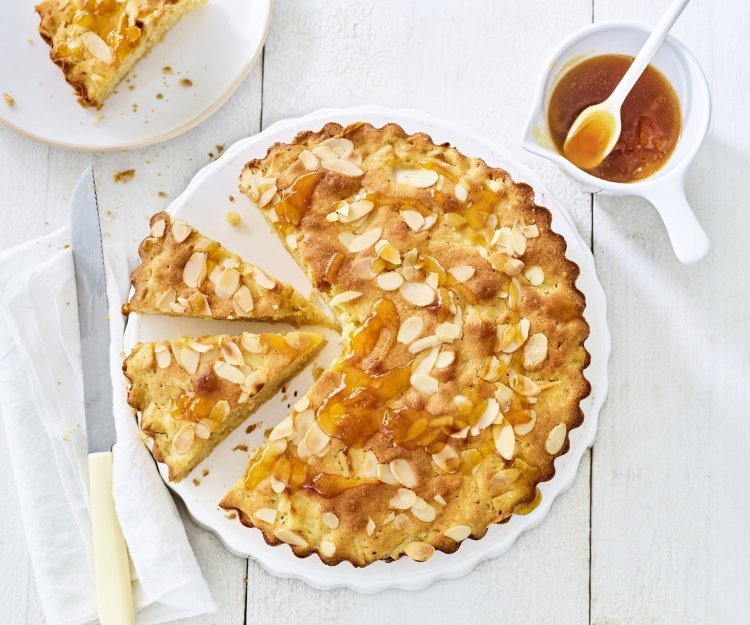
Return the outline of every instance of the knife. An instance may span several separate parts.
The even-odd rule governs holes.
[[[78,305],[85,415],[88,447],[89,488],[94,558],[94,572],[99,620],[102,625],[133,625],[134,615],[129,563],[127,549],[116,513],[112,492],[112,447],[116,439],[112,400],[112,384],[109,372],[109,353],[110,339],[105,274],[100,225],[93,170],[90,165],[80,178],[71,200],[71,219],[72,245]]]

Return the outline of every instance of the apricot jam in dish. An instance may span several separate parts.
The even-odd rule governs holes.
[[[585,171],[599,178],[614,182],[630,182],[648,177],[660,169],[670,157],[679,138],[681,127],[680,104],[672,87],[665,77],[652,66],[648,66],[624,101],[621,111],[622,129],[620,137],[612,151],[600,165]],[[561,154],[568,131],[579,114],[589,106],[602,102],[611,94],[633,61],[633,57],[622,55],[601,55],[580,62],[563,75],[554,89],[548,108],[548,126],[556,147]]]

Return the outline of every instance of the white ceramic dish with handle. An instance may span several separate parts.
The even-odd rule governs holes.
[[[272,0],[212,0],[186,14],[145,57],[141,59],[100,110],[82,107],[57,66],[49,59],[49,47],[37,33],[39,21],[32,2],[11,0],[3,3],[0,22],[0,90],[13,98],[13,106],[0,100],[0,123],[39,141],[71,149],[98,151],[131,149],[167,140],[192,128],[217,110],[231,95],[247,75],[259,56],[270,26]],[[182,80],[190,80],[190,86],[181,85]]]
[[[603,54],[621,54],[635,56],[648,38],[651,29],[648,25],[627,21],[608,21],[587,26],[570,36],[552,53],[539,78],[531,113],[522,138],[522,146],[527,150],[554,162],[588,191],[614,195],[638,195],[650,201],[658,211],[665,225],[676,255],[682,263],[698,262],[709,252],[709,241],[685,196],[685,182],[689,167],[705,136],[710,122],[711,104],[709,88],[705,76],[696,59],[684,45],[672,37],[667,37],[651,62],[671,83],[679,99],[682,115],[682,129],[680,138],[671,157],[661,169],[645,179],[627,183],[610,182],[596,177],[578,168],[558,152],[550,135],[547,120],[549,100],[558,81],[570,67],[587,58]]]
[[[208,235],[307,294],[312,286],[248,198],[238,192],[238,176],[246,161],[264,156],[273,143],[291,141],[299,131],[319,129],[331,120],[345,125],[362,120],[380,126],[393,121],[409,132],[426,132],[437,143],[449,142],[465,154],[481,158],[510,172],[515,180],[529,182],[535,189],[537,203],[549,208],[553,215],[552,229],[566,237],[568,257],[581,267],[577,285],[586,297],[585,316],[592,330],[585,344],[592,358],[586,373],[593,391],[582,403],[584,424],[570,433],[570,450],[555,461],[556,474],[553,479],[540,485],[542,503],[526,516],[515,515],[505,524],[492,526],[482,540],[466,540],[454,554],[437,553],[424,564],[404,558],[392,563],[376,562],[359,570],[348,563],[328,567],[315,555],[303,559],[295,557],[288,545],[268,546],[257,529],[244,527],[216,504],[245,471],[248,454],[242,446],[251,449],[263,441],[263,432],[288,415],[288,405],[307,390],[312,382],[311,365],[287,385],[286,391],[274,397],[223,442],[192,474],[178,484],[167,484],[182,498],[195,521],[216,533],[231,552],[256,559],[273,575],[300,579],[321,590],[343,587],[370,594],[392,588],[415,590],[441,579],[460,577],[470,572],[480,561],[497,556],[508,550],[520,534],[542,522],[556,497],[573,483],[583,453],[593,443],[599,410],[607,393],[607,365],[610,349],[605,296],[596,276],[592,254],[566,211],[550,195],[537,176],[517,162],[506,149],[480,137],[461,125],[438,120],[421,112],[369,107],[322,110],[300,118],[277,122],[258,135],[239,141],[224,152],[221,158],[201,170],[168,210]],[[224,322],[132,314],[125,333],[126,352],[137,342],[169,338],[182,334],[193,335],[240,332],[244,330],[284,331],[290,328],[280,324]],[[342,349],[335,332],[327,331],[330,343],[315,361],[326,367]],[[227,210],[239,211],[244,223],[238,228],[230,227],[223,218]],[[247,434],[246,427],[255,423],[260,425]],[[160,464],[163,477],[167,469]]]

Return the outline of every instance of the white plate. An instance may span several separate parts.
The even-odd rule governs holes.
[[[81,107],[59,68],[49,59],[49,47],[37,33],[39,19],[33,8],[34,3],[26,0],[6,0],[3,5],[0,27],[0,91],[11,95],[16,103],[11,107],[0,100],[0,121],[11,128],[38,140],[67,148],[100,151],[136,148],[166,140],[185,132],[205,119],[224,103],[244,79],[260,53],[270,25],[271,0],[213,0],[189,13],[132,69],[130,82],[123,81],[100,110]],[[180,80],[186,78],[193,82],[191,87],[180,86]],[[164,66],[172,67],[172,74],[163,73]]]
[[[592,254],[576,230],[568,213],[551,197],[535,174],[516,162],[504,148],[483,139],[461,125],[441,121],[419,112],[370,107],[339,110],[322,110],[298,119],[280,121],[257,135],[234,144],[218,160],[202,169],[168,210],[248,259],[306,293],[312,286],[270,229],[258,210],[237,189],[239,172],[248,160],[264,156],[271,143],[291,141],[299,131],[320,129],[329,120],[345,124],[363,120],[379,126],[391,121],[399,124],[408,132],[425,131],[436,143],[449,142],[465,154],[483,158],[487,163],[507,169],[516,180],[532,183],[538,203],[553,211],[553,229],[564,236],[568,244],[567,256],[578,264],[581,270],[577,285],[587,298],[585,316],[592,330],[585,344],[592,357],[586,373],[593,391],[582,403],[585,423],[570,434],[570,451],[556,460],[555,478],[539,486],[543,494],[541,504],[527,516],[514,515],[506,524],[492,526],[481,541],[466,540],[454,554],[437,553],[424,564],[404,558],[392,563],[377,562],[359,570],[346,562],[332,567],[323,564],[317,555],[302,559],[295,557],[288,545],[268,546],[258,530],[243,527],[237,519],[228,519],[216,503],[243,473],[248,454],[232,451],[240,443],[252,448],[261,442],[264,431],[286,416],[288,402],[276,396],[246,422],[262,424],[249,436],[241,426],[180,484],[168,484],[182,499],[197,522],[216,533],[231,552],[254,558],[274,575],[300,579],[319,589],[345,587],[369,594],[392,588],[415,590],[443,578],[454,578],[467,574],[481,561],[504,553],[522,532],[538,524],[545,517],[554,499],[573,482],[581,457],[594,440],[598,413],[607,392],[607,362],[610,350],[605,296],[596,276]],[[128,351],[137,340],[157,340],[183,334],[196,335],[224,332],[237,333],[244,328],[275,327],[268,324],[207,321],[133,315],[126,330],[125,346]],[[289,385],[288,394],[301,396],[312,382],[310,367]],[[244,222],[238,230],[230,227],[222,217],[229,209],[240,211]],[[339,353],[339,344],[335,339],[316,361],[326,365]]]

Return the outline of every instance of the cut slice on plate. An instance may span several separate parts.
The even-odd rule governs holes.
[[[141,244],[139,251],[141,263],[131,274],[134,292],[129,302],[123,308],[124,315],[133,312],[222,319],[235,319],[269,321],[286,321],[298,326],[304,324],[332,324],[325,315],[291,287],[271,277],[258,267],[246,262],[216,242],[206,237],[182,220],[173,221],[168,213],[162,212],[152,216],[150,234]]]
[[[179,482],[198,464],[232,431],[310,361],[326,342],[319,334],[305,332],[291,332],[284,335],[270,333],[194,338],[182,337],[167,341],[137,344],[123,364],[124,373],[130,384],[128,402],[140,415],[140,426],[144,439],[153,441],[151,452],[156,460],[168,465],[170,481]]]
[[[50,58],[61,67],[67,81],[78,93],[82,105],[101,107],[105,100],[141,57],[186,13],[207,0],[46,0],[35,7],[40,17],[39,33],[50,46]]]

